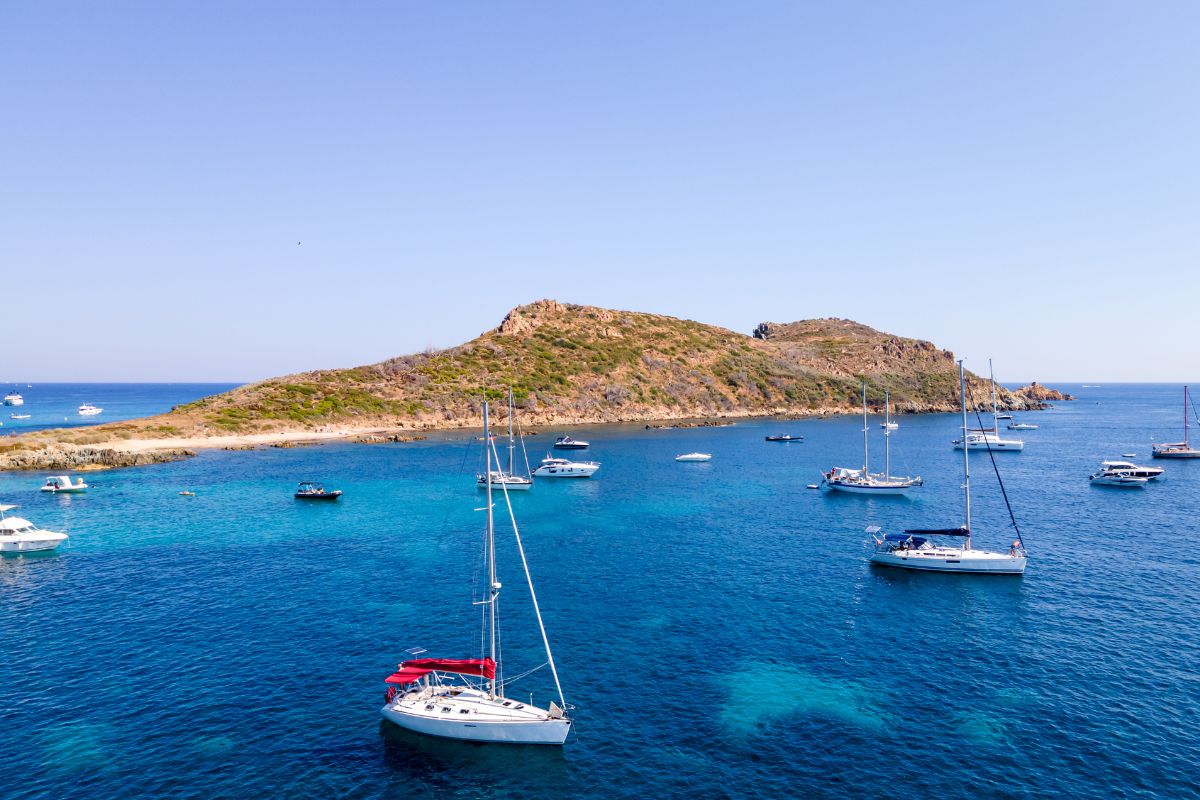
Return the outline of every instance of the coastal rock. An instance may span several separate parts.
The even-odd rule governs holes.
[[[1028,400],[1043,403],[1050,401],[1070,401],[1075,400],[1074,396],[1062,392],[1058,390],[1049,388],[1034,381],[1029,385],[1013,390],[1013,394],[1017,395]]]
[[[391,434],[366,434],[354,438],[353,442],[364,444],[393,443],[403,443],[423,440],[427,437],[413,435]]]
[[[180,448],[134,452],[111,448],[98,448],[56,444],[35,450],[11,452],[0,455],[0,470],[73,470],[88,471],[165,463],[196,455],[193,450]]]

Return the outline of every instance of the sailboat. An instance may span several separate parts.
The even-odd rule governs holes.
[[[864,460],[861,470],[834,466],[829,472],[823,474],[823,483],[832,491],[880,495],[902,495],[909,489],[923,484],[923,478],[891,476],[890,471],[890,437],[893,430],[885,425],[884,429],[885,443],[885,467],[883,473],[869,473],[869,427],[867,417],[867,387],[864,381],[862,392]],[[885,392],[885,407],[890,403],[890,393]]]
[[[1152,457],[1157,458],[1168,458],[1183,459],[1200,458],[1200,451],[1191,447],[1189,437],[1189,411],[1190,399],[1188,386],[1184,385],[1184,409],[1183,424],[1184,438],[1182,442],[1174,443],[1156,443],[1152,445]]]
[[[985,428],[968,429],[964,428],[963,438],[953,441],[955,449],[963,449],[965,441],[965,448],[975,450],[1006,451],[1022,451],[1024,444],[1023,440],[1017,439],[1004,439],[999,436],[999,421],[1001,417],[998,411],[996,389],[991,359],[989,359],[989,374],[991,386],[993,426],[990,430]],[[1011,418],[1010,414],[1005,418]]]
[[[466,659],[414,658],[400,663],[396,672],[384,679],[389,686],[381,713],[386,720],[417,733],[446,738],[493,743],[563,745],[573,723],[567,716],[565,702],[506,485],[488,480],[485,484],[486,494],[485,547],[488,577],[487,598],[479,603],[486,606],[483,635],[489,643],[487,657]],[[497,574],[493,494],[497,486],[503,495],[548,661],[560,702],[551,702],[547,710],[507,695],[499,640],[498,598],[502,587]],[[493,456],[499,462],[489,428],[488,403],[483,403],[484,437],[487,444],[487,476],[492,475]],[[410,654],[421,655],[424,650],[411,650]]]
[[[478,489],[484,489],[489,481],[493,484],[504,484],[509,491],[527,491],[533,487],[533,477],[529,467],[527,454],[524,448],[523,437],[521,441],[522,451],[526,461],[526,475],[517,475],[515,471],[514,407],[513,395],[511,387],[508,394],[508,471],[499,470],[499,462],[497,458],[497,469],[486,474],[477,476],[477,485]],[[485,448],[490,447],[490,442]]]
[[[902,533],[884,534],[879,526],[870,526],[865,530],[874,538],[875,548],[870,560],[874,564],[905,569],[964,573],[1023,574],[1027,559],[1019,532],[1007,553],[974,549],[972,545],[969,456],[969,448],[963,450],[963,490],[965,523],[960,527],[937,529],[909,529]],[[965,436],[968,429],[967,422],[965,392],[965,372],[960,359],[960,398],[962,409],[962,427]],[[961,544],[937,544],[932,539],[961,541]]]

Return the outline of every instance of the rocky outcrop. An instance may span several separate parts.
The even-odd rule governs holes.
[[[1013,390],[1013,394],[1033,402],[1042,403],[1056,401],[1072,401],[1076,397],[1058,390],[1049,388],[1034,381],[1029,385]]]
[[[51,445],[40,449],[7,453],[0,456],[0,470],[93,470],[119,468],[170,462],[195,455],[194,451],[186,449],[173,449],[133,452],[110,448],[83,447],[68,445]]]

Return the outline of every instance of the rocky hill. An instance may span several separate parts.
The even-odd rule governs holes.
[[[131,439],[179,440],[241,434],[342,430],[447,428],[480,425],[479,397],[499,399],[511,385],[524,424],[537,425],[839,413],[858,409],[861,381],[868,381],[870,406],[881,409],[885,386],[899,412],[948,411],[957,409],[957,368],[952,354],[924,341],[893,336],[847,320],[825,319],[784,324],[764,323],[751,335],[677,318],[542,300],[510,311],[499,326],[458,347],[400,357],[369,366],[309,372],[262,381],[179,407],[158,417],[79,429],[43,432],[0,442],[0,454],[48,445],[105,445]],[[1001,391],[1001,404],[1009,410],[1036,407],[1040,401]],[[972,376],[972,395],[982,404],[989,397],[986,383]]]

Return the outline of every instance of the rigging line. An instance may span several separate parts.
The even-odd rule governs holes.
[[[1007,509],[1014,529],[1021,545],[1021,549],[1024,550],[1023,538],[1010,503],[1004,483],[995,460],[994,452],[984,433],[984,441]],[[967,390],[978,423],[982,429],[982,420],[970,386],[968,381]],[[964,450],[968,448],[966,431],[963,433],[963,444]],[[999,435],[999,428],[996,424],[995,429],[997,438]]]
[[[529,568],[513,510],[511,502],[506,486],[502,483],[506,505],[525,576],[527,580],[527,584],[547,656],[547,660],[563,707],[567,706],[553,658]]]
[[[512,678],[507,679],[503,682],[505,685],[516,682],[534,673],[547,666],[549,662],[543,662],[542,664],[518,675]]]

